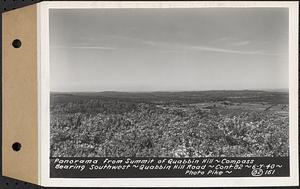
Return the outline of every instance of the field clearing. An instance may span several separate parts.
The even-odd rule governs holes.
[[[222,156],[233,157],[263,157],[288,156],[289,149],[288,144],[288,93],[282,92],[250,91],[197,91],[195,92],[163,92],[141,93],[108,92],[96,93],[51,93],[51,157],[58,157],[163,157],[218,157]]]

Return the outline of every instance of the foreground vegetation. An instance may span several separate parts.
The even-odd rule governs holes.
[[[215,157],[226,156],[233,157],[288,156],[288,93],[280,92],[246,91],[206,91],[202,92],[183,92],[125,93],[110,92],[96,93],[51,93],[51,157],[102,157],[106,156],[115,157],[134,156],[145,157]]]

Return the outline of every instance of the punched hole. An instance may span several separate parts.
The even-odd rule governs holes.
[[[21,147],[21,144],[17,142],[15,142],[14,144],[13,142],[12,149],[15,151],[20,151]]]
[[[19,39],[15,39],[12,43],[12,46],[15,48],[20,48],[22,44],[20,40]]]

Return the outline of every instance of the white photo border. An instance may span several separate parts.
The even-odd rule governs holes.
[[[78,187],[173,187],[239,187],[246,186],[250,187],[259,186],[299,186],[298,143],[298,29],[298,10],[298,1],[215,1],[149,1],[66,1],[55,1],[53,2],[42,2],[37,4],[38,10],[38,73],[39,80],[38,83],[39,121],[39,184],[45,186]],[[289,116],[290,124],[289,128],[290,160],[290,177],[252,177],[200,178],[95,178],[91,179],[65,178],[50,178],[50,92],[49,41],[49,9],[84,9],[97,8],[101,9],[110,8],[203,8],[214,8],[221,8],[230,7],[249,8],[265,7],[270,8],[289,8]]]

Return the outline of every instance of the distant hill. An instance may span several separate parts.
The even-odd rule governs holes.
[[[211,90],[207,91],[192,91],[170,92],[166,91],[144,92],[120,92],[114,91],[92,92],[66,92],[68,93],[60,92],[51,92],[51,101],[58,101],[69,102],[81,100],[97,99],[101,99],[105,101],[113,99],[123,101],[146,102],[157,102],[161,101],[173,103],[194,103],[216,101],[246,102],[266,102],[274,104],[288,104],[288,92],[271,91],[253,90]]]

